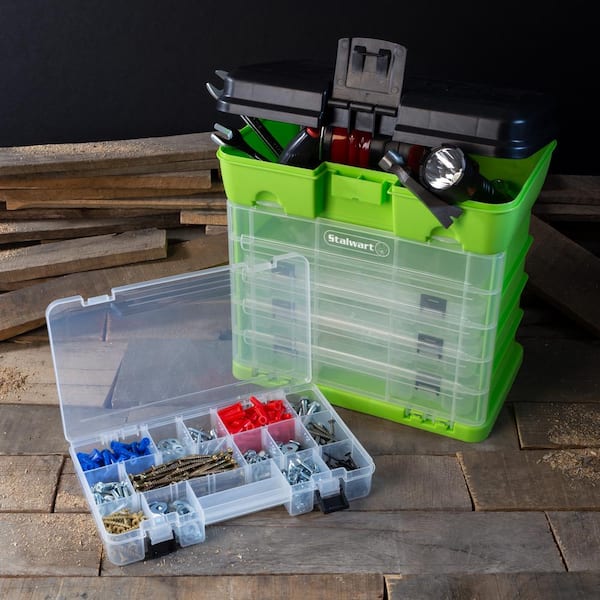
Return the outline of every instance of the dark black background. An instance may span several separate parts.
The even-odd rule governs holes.
[[[297,58],[325,58],[334,62],[338,38],[351,36],[372,37],[400,43],[408,48],[406,74],[542,91],[555,97],[559,105],[559,143],[551,164],[551,173],[600,174],[595,146],[599,134],[598,101],[598,52],[594,39],[598,34],[589,10],[580,2],[563,3],[515,1],[493,2],[421,0],[413,2],[379,0],[374,2],[275,2],[164,0],[0,0],[0,146],[154,136],[209,131],[218,116],[204,86],[216,68],[231,69],[245,63]]]

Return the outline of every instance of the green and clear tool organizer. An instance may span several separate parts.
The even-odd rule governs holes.
[[[217,151],[228,201],[228,227],[231,262],[254,264],[287,252],[299,252],[311,263],[313,380],[334,404],[472,443],[487,438],[521,365],[523,350],[515,337],[522,315],[520,296],[526,282],[525,259],[531,243],[529,228],[531,210],[545,179],[555,145],[553,141],[525,159],[511,159],[474,156],[484,177],[509,181],[520,189],[517,196],[509,203],[492,205],[471,201],[462,202],[463,214],[447,229],[442,228],[427,208],[390,173],[326,162],[313,170],[254,160],[233,148],[223,146]],[[267,121],[270,129],[284,145],[298,129],[291,126]],[[260,149],[260,142],[246,131],[247,140]]]

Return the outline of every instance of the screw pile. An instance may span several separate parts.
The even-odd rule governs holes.
[[[302,396],[297,394],[289,394],[285,397],[290,403],[292,407],[299,416],[308,416],[321,411],[321,406],[319,402],[306,396]]]
[[[233,452],[230,448],[212,455],[191,455],[173,460],[160,465],[154,466],[147,470],[135,475],[130,474],[129,477],[136,491],[144,492],[177,482],[213,473],[217,473],[232,469],[239,465],[233,457]]]
[[[103,518],[103,523],[108,533],[113,534],[121,534],[135,529],[139,527],[140,522],[146,518],[142,511],[131,513],[128,509],[124,509],[104,517]]]

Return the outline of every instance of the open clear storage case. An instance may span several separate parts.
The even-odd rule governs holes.
[[[299,255],[284,255],[260,264],[227,266],[116,288],[108,295],[91,298],[71,297],[51,302],[46,313],[64,431],[77,474],[110,561],[121,566],[204,541],[206,525],[282,504],[292,516],[311,511],[317,503],[324,512],[345,508],[351,500],[369,495],[374,462],[311,379],[311,330],[308,261]],[[193,459],[204,464],[227,452],[229,469],[222,471],[204,471],[202,466],[180,480],[162,480],[158,475],[178,460]],[[115,525],[123,511],[136,517],[125,526]],[[230,413],[249,416],[251,409],[258,418],[233,421]],[[146,477],[153,477],[157,486],[143,486]]]

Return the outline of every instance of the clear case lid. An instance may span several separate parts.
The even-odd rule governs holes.
[[[46,315],[65,436],[71,442],[170,418],[225,403],[267,387],[309,382],[311,377],[310,302],[308,263],[305,258],[291,253],[254,266],[236,265],[216,268],[115,288],[107,295],[84,300],[81,295],[57,300],[48,305]]]

